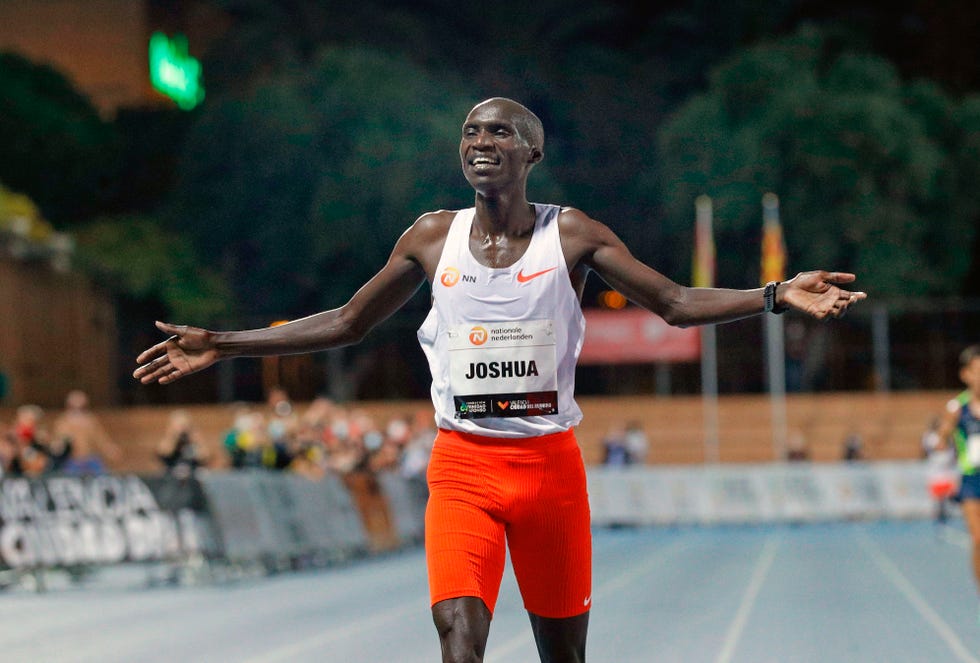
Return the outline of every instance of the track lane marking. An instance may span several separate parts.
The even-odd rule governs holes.
[[[594,606],[597,599],[601,599],[631,585],[643,576],[653,571],[663,564],[664,558],[677,553],[675,549],[690,546],[679,538],[660,549],[656,551],[641,564],[628,566],[623,572],[607,580],[593,589],[592,596]],[[488,648],[484,658],[485,663],[492,663],[496,661],[511,661],[513,655],[529,649],[536,653],[536,646],[529,626],[519,633],[506,640]],[[493,631],[491,626],[490,640],[493,641]]]
[[[766,541],[754,569],[753,574],[742,598],[733,620],[728,629],[721,649],[715,659],[715,663],[727,663],[731,661],[762,586],[775,558],[779,540],[774,536],[769,536]]]
[[[957,658],[965,663],[980,663],[980,659],[974,656],[959,638],[951,627],[916,589],[890,558],[879,547],[864,530],[860,530],[857,536],[857,540],[861,546],[886,577],[912,605],[920,615],[934,630]]]
[[[323,649],[332,642],[373,632],[387,623],[397,621],[417,612],[420,608],[420,602],[413,600],[372,615],[349,622],[341,626],[332,626],[323,632],[261,653],[242,661],[242,663],[272,663],[276,661],[296,661],[300,655],[319,649]]]

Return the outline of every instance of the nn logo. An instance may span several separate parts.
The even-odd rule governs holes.
[[[459,270],[453,267],[446,267],[440,278],[441,284],[446,287],[452,287],[458,283],[460,276]]]
[[[486,329],[481,326],[475,326],[470,330],[469,337],[470,342],[474,345],[483,345],[488,339],[488,333]]]
[[[446,267],[440,277],[441,284],[446,287],[452,287],[461,281],[471,283],[476,283],[477,279],[476,276],[470,275],[461,275],[458,269],[453,267]]]

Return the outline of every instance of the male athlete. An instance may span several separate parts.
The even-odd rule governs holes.
[[[980,590],[980,345],[972,345],[962,351],[959,358],[960,367],[959,377],[967,389],[948,402],[938,430],[938,448],[945,448],[952,438],[961,475],[959,496],[963,518],[972,540],[972,565],[975,582]]]
[[[630,299],[676,325],[718,323],[793,307],[817,318],[838,317],[866,294],[840,288],[855,279],[854,274],[819,271],[803,273],[786,282],[752,290],[685,288],[635,259],[611,229],[576,209],[527,202],[526,183],[529,172],[543,158],[544,134],[540,119],[516,101],[494,97],[475,106],[463,123],[460,152],[463,174],[476,192],[474,209],[425,213],[399,238],[386,265],[343,306],[272,328],[227,332],[157,323],[171,337],[140,354],[134,376],[144,383],[168,383],[229,357],[312,352],[354,343],[403,305],[425,281],[432,288],[432,308],[417,334],[433,373],[431,393],[439,428],[428,472],[430,495],[424,528],[432,610],[445,662],[482,661],[508,548],[542,662],[583,661],[592,596],[590,519],[584,466],[572,429],[582,418],[574,399],[574,371],[585,327],[579,301],[590,269]]]

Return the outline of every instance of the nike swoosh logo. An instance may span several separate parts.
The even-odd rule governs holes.
[[[525,283],[554,270],[558,267],[553,267],[541,271],[526,275],[523,273],[523,269],[520,270],[516,278],[519,283]]]
[[[591,602],[591,596],[587,597],[586,597],[583,602],[583,606],[588,606]]]

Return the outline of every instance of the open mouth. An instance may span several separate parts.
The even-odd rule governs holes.
[[[470,164],[474,169],[484,169],[499,165],[499,160],[489,157],[479,156],[471,159]]]

